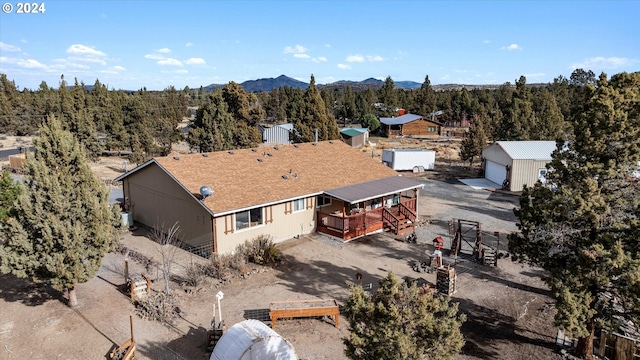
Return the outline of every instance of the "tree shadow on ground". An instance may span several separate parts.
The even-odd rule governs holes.
[[[9,274],[2,274],[0,277],[0,298],[8,302],[20,302],[25,305],[30,306],[36,306],[41,305],[50,300],[56,300],[66,304],[67,301],[62,292],[58,291],[43,283],[35,283],[27,279],[21,279]]]
[[[206,337],[207,331],[204,327],[190,326],[187,333],[167,343],[160,341],[151,341],[143,343],[137,343],[137,353],[149,359],[167,360],[203,359],[208,357],[206,346]]]
[[[469,300],[455,298],[452,302],[458,302],[460,312],[466,314],[468,320],[460,327],[466,342],[462,350],[462,354],[485,359],[508,358],[516,354],[507,354],[501,353],[501,343],[507,343],[518,344],[525,352],[529,347],[533,353],[540,354],[540,348],[547,349],[542,351],[550,358],[557,349],[553,337],[541,334],[520,328],[516,323],[516,319],[484,306],[480,306]],[[528,354],[519,353],[520,358],[529,358]]]

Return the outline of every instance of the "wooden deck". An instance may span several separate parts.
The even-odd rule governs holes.
[[[403,198],[399,204],[393,206],[389,209],[382,207],[351,215],[331,213],[327,213],[320,211],[317,212],[317,223],[316,230],[321,233],[333,236],[341,239],[347,241],[371,234],[386,230],[390,230],[399,235],[412,231],[415,224],[416,198]],[[390,214],[390,211],[397,214],[401,214],[402,220]],[[404,219],[410,219],[409,223],[406,222],[402,223]],[[412,225],[407,228],[407,224]]]
[[[278,319],[283,318],[314,317],[321,316],[331,316],[337,328],[339,325],[339,308],[335,299],[325,299],[323,300],[309,300],[293,301],[275,302],[271,303],[270,308],[271,327],[274,328]]]

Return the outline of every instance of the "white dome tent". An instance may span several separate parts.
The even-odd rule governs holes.
[[[269,327],[260,321],[256,320],[246,320],[232,326],[231,328],[227,330],[217,343],[211,355],[210,360],[296,360],[298,359],[294,349],[290,342],[285,339]]]

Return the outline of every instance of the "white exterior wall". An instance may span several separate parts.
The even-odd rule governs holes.
[[[262,235],[269,235],[275,243],[281,242],[299,235],[309,234],[315,231],[315,196],[305,199],[305,204],[308,204],[303,211],[285,213],[285,208],[287,211],[292,208],[292,202],[284,203],[268,206],[263,208],[263,223],[265,224],[239,230],[235,230],[235,215],[231,214],[215,218],[215,236],[218,253],[228,253],[235,249],[238,245]],[[232,233],[228,231],[234,229]],[[225,235],[225,228],[227,232]]]

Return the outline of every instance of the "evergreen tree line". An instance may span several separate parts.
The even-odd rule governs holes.
[[[407,90],[396,87],[389,76],[381,88],[354,92],[350,86],[334,90],[316,86],[313,75],[307,90],[287,86],[260,93],[247,93],[240,85],[233,82],[213,90],[168,87],[161,91],[148,91],[144,88],[133,92],[111,90],[97,80],[90,89],[76,80],[73,86],[68,86],[63,76],[57,89],[51,88],[43,81],[37,90],[20,90],[4,74],[0,74],[0,132],[18,135],[34,134],[45,117],[51,114],[62,119],[64,128],[75,134],[88,151],[89,158],[95,158],[103,149],[131,151],[131,161],[138,163],[151,157],[169,154],[172,143],[185,139],[195,151],[211,151],[254,146],[261,141],[257,124],[293,123],[297,130],[293,141],[313,141],[317,128],[320,140],[339,138],[338,126],[364,122],[374,132],[379,125],[376,118],[396,116],[398,108],[427,117],[438,111],[437,121],[450,124],[471,123],[475,147],[466,153],[477,154],[477,144],[500,140],[555,140],[565,132],[564,120],[579,113],[585,85],[595,83],[594,72],[578,69],[568,79],[560,75],[550,84],[527,85],[525,76],[520,77],[513,85],[507,82],[494,89],[463,89],[435,91],[427,75],[420,89]],[[197,110],[188,135],[178,131],[177,126],[184,116],[191,116],[188,106]]]

